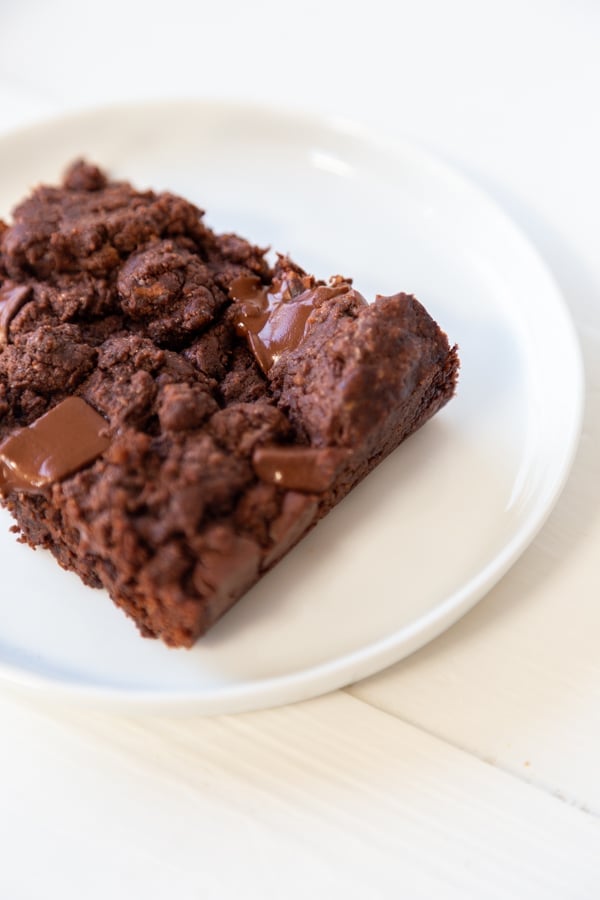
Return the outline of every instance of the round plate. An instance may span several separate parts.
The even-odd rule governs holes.
[[[0,215],[5,216],[36,182],[57,180],[68,162],[82,154],[139,186],[177,191],[207,210],[207,222],[217,230],[234,231],[290,255],[316,275],[347,274],[367,297],[403,291],[415,293],[460,348],[462,367],[458,395],[436,418],[399,448],[190,651],[172,650],[142,638],[105,593],[84,588],[75,576],[61,571],[47,552],[34,552],[14,541],[7,512],[0,512],[0,676],[10,682],[73,698],[147,709],[191,708],[204,713],[233,712],[294,701],[345,685],[393,663],[429,641],[462,616],[508,569],[541,527],[563,484],[577,444],[582,408],[582,367],[572,324],[552,278],[524,237],[486,196],[454,172],[409,144],[384,142],[350,126],[240,106],[189,101],[97,110],[42,124],[0,140]]]

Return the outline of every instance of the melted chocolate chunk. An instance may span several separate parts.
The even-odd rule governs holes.
[[[28,427],[19,431],[0,444],[0,495],[12,490],[35,493],[73,473],[92,462],[108,448],[110,441],[103,433],[108,423],[81,398],[73,397],[63,401]]]
[[[285,494],[281,513],[272,524],[269,532],[272,543],[270,550],[265,554],[263,561],[263,569],[269,568],[300,540],[302,536],[314,522],[318,513],[318,502],[315,497],[290,491]]]
[[[341,465],[351,454],[347,451],[329,448],[319,449],[301,447],[273,446],[257,447],[253,455],[253,467],[259,478],[267,483],[274,484],[285,489],[301,491],[309,493],[320,493],[327,490],[332,486]]]
[[[260,557],[260,548],[255,542],[245,536],[238,536],[231,530],[224,526],[217,526],[208,536],[208,548],[202,552],[200,562],[196,565],[193,576],[195,585],[199,592],[208,598],[211,610],[211,617],[214,621],[222,615],[242,593],[252,585],[258,576]]]
[[[262,371],[267,374],[272,365],[277,362],[285,351],[297,348],[303,340],[309,316],[321,303],[346,292],[348,288],[346,284],[328,287],[321,285],[309,286],[294,295],[290,282],[285,279],[274,283],[268,288],[263,286],[256,276],[242,276],[233,281],[229,287],[229,295],[236,303],[235,325],[238,333],[246,336],[250,347]],[[305,284],[310,285],[310,279],[305,279]]]
[[[9,326],[11,321],[31,295],[31,287],[27,285],[16,285],[8,282],[0,288],[0,349],[8,343]]]

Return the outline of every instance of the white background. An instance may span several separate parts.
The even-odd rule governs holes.
[[[97,3],[6,1],[0,4],[0,131],[67,109],[124,99],[194,96],[267,102],[352,119],[434,150],[485,188],[521,226],[554,272],[576,321],[586,362],[587,404],[582,442],[571,479],[546,528],[508,576],[470,615],[429,647],[380,675],[325,698],[278,710],[214,719],[116,716],[41,704],[39,699],[0,692],[1,897],[235,898],[240,897],[541,897],[596,898],[600,893],[600,660],[599,471],[600,449],[600,123],[600,6],[591,0],[478,2],[474,0],[352,3],[199,2]]]

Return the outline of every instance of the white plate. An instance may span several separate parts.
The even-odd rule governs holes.
[[[502,575],[535,536],[563,485],[577,443],[582,409],[582,369],[574,329],[551,276],[525,239],[484,194],[447,168],[409,144],[383,142],[348,126],[233,105],[181,102],[92,111],[38,126],[0,140],[0,216],[40,180],[56,180],[66,163],[82,153],[137,184],[179,192],[208,210],[208,223],[220,230],[235,230],[257,242],[288,253],[317,275],[351,274],[363,294],[414,291],[461,349],[462,371],[458,395],[442,413],[390,457],[191,651],[175,651],[143,639],[103,593],[84,588],[75,576],[60,571],[47,552],[32,553],[8,535],[9,516],[0,512],[0,676],[12,683],[82,700],[151,709],[192,708],[203,713],[232,712],[295,701],[350,683],[397,661],[435,637],[466,612]]]

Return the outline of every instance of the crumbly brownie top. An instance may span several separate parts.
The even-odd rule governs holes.
[[[199,631],[197,601],[211,596],[210,620],[290,546],[315,518],[319,496],[330,488],[348,456],[358,446],[368,460],[377,452],[378,426],[449,352],[447,341],[417,301],[404,295],[381,299],[371,307],[344,277],[321,283],[282,256],[272,268],[265,260],[263,250],[234,235],[216,235],[203,223],[203,213],[192,204],[169,193],[140,192],[123,182],[110,182],[99,169],[80,160],[69,169],[61,187],[40,187],[15,210],[13,225],[0,224],[0,494],[22,489],[45,494],[55,511],[99,559],[100,581],[112,584],[115,596],[146,590],[154,605],[179,608],[178,622],[171,628],[165,614],[159,632],[168,643],[190,644]],[[74,440],[75,429],[68,416],[85,419],[92,451],[76,450],[67,463],[52,456],[53,478],[43,473],[44,451],[31,455],[32,441],[53,440],[61,427]],[[140,612],[138,623],[145,633],[157,633],[156,616]],[[453,390],[456,359],[446,373]]]
[[[137,192],[127,183],[110,183],[97,168],[78,161],[67,173],[62,187],[41,187],[14,211],[14,224],[3,232],[0,242],[0,365],[0,435],[17,425],[28,424],[64,397],[79,392],[112,422],[154,433],[158,430],[159,410],[166,396],[177,397],[179,412],[166,430],[184,431],[199,424],[198,417],[238,400],[256,399],[266,391],[243,342],[234,343],[232,330],[222,319],[229,284],[241,275],[254,275],[266,280],[272,275],[261,250],[231,235],[216,236],[202,224],[202,212],[185,200],[165,193]],[[166,387],[179,382],[187,385],[185,396]]]

